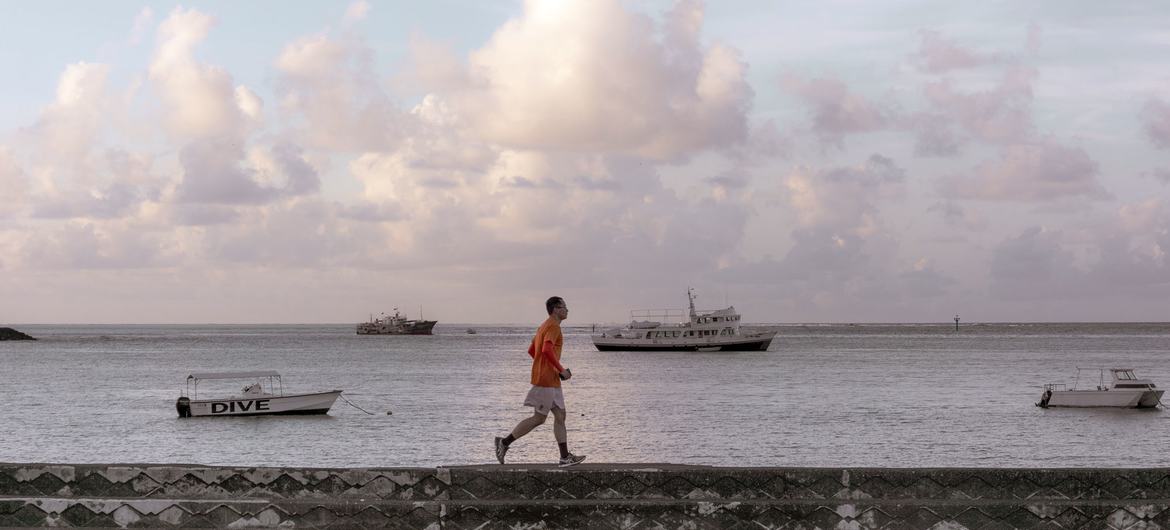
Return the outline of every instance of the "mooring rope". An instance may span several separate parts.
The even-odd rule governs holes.
[[[355,404],[350,401],[342,395],[337,396],[346,403],[355,408],[369,415],[375,415],[374,413],[370,412]]]

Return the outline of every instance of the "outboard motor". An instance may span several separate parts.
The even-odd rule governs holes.
[[[1049,402],[1052,395],[1052,389],[1047,389],[1042,395],[1040,402],[1036,403],[1036,406],[1043,408],[1047,408]]]
[[[192,417],[190,404],[190,400],[187,396],[182,396],[177,399],[176,403],[176,407],[178,414],[180,418]]]

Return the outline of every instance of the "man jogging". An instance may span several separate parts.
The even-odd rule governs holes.
[[[533,359],[531,374],[532,387],[524,401],[524,405],[534,407],[534,415],[520,422],[507,437],[495,437],[495,452],[499,463],[503,464],[510,444],[545,422],[550,411],[554,417],[554,435],[558,443],[560,452],[559,467],[575,466],[585,460],[585,456],[570,453],[567,446],[566,409],[560,381],[572,378],[571,372],[560,364],[563,339],[560,323],[568,317],[567,305],[561,297],[553,296],[546,301],[547,318],[538,329],[527,352]]]

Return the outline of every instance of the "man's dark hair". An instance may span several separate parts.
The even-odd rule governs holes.
[[[565,303],[562,297],[556,296],[551,296],[546,302],[546,309],[548,314],[552,314],[557,305],[561,305]]]

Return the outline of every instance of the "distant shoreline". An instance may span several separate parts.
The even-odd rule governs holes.
[[[344,322],[321,322],[279,323],[273,322],[227,323],[208,322],[196,323],[136,323],[132,322],[96,323],[61,322],[43,323],[27,322],[13,324],[22,327],[65,326],[94,327],[103,326],[185,327],[208,326],[235,327],[280,326],[352,326],[356,323]],[[1055,325],[1170,325],[1170,321],[969,321],[961,321],[959,327],[972,326]],[[935,322],[743,322],[743,326],[755,327],[770,326],[786,327],[815,326],[939,326],[954,327],[954,322],[933,321]],[[440,321],[436,326],[440,328],[497,327],[536,327],[532,322],[512,323],[445,323]],[[569,328],[583,328],[608,326],[613,327],[623,327],[629,322],[588,322],[586,323],[568,323],[563,326]]]

